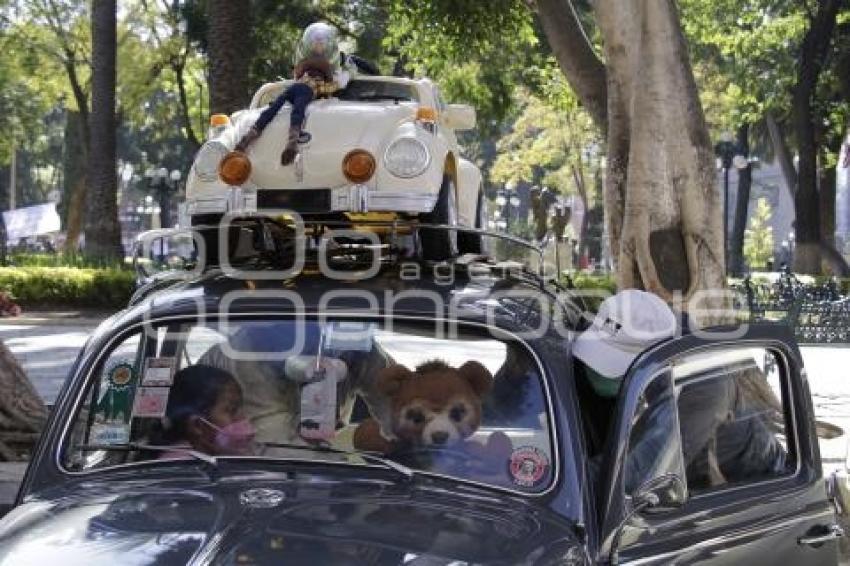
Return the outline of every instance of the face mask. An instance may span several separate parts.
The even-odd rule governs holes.
[[[200,418],[216,431],[215,444],[218,452],[227,455],[246,455],[252,452],[254,438],[256,434],[256,430],[247,418],[229,424],[224,427],[220,427],[212,423],[205,419]]]

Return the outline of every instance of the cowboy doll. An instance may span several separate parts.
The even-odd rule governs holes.
[[[298,150],[297,146],[305,117],[306,108],[314,99],[331,96],[346,85],[348,81],[348,72],[339,71],[335,63],[340,57],[338,46],[336,29],[326,23],[314,23],[306,28],[296,50],[296,63],[294,73],[295,82],[266,109],[236,146],[236,151],[243,152],[253,141],[257,139],[287,101],[291,104],[290,125],[287,143],[281,155],[281,163],[286,166],[293,162]]]

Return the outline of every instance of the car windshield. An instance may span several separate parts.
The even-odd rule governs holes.
[[[170,323],[137,331],[114,347],[91,376],[86,400],[77,412],[63,460],[67,469],[81,471],[141,461],[207,461],[199,455],[324,461],[330,463],[377,465],[403,472],[428,472],[529,493],[540,493],[553,483],[556,469],[546,389],[539,366],[523,344],[496,333],[473,329],[443,329],[433,323],[295,320],[284,319],[194,323]]]
[[[339,100],[354,101],[375,101],[388,100],[404,102],[414,102],[418,100],[416,90],[412,85],[395,82],[368,80],[352,80],[343,91],[338,94]]]

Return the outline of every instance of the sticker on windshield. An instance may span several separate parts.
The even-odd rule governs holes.
[[[329,350],[346,351],[357,351],[368,352],[372,350],[373,339],[376,327],[375,323],[353,322],[346,322],[340,321],[327,324],[325,343],[325,348]]]
[[[145,366],[143,374],[142,385],[149,387],[169,387],[173,384],[173,380],[175,364],[175,358],[171,357],[148,357],[145,362]]]
[[[135,397],[133,409],[133,416],[139,418],[160,418],[165,416],[168,398],[171,389],[164,387],[140,387]]]
[[[132,363],[125,361],[120,361],[109,368],[106,373],[105,391],[97,403],[95,409],[95,421],[102,423],[129,423],[132,394],[136,381],[136,370]]]
[[[130,426],[122,423],[96,423],[92,425],[90,433],[90,443],[98,445],[115,445],[128,443],[130,439]]]
[[[530,446],[523,446],[512,451],[509,461],[509,473],[513,482],[520,487],[531,488],[537,487],[543,480],[546,477],[549,466],[549,460],[546,454],[538,448]]]

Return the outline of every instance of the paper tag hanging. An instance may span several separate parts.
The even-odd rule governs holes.
[[[330,441],[334,436],[336,423],[337,383],[336,377],[331,374],[326,374],[322,379],[304,385],[301,389],[300,421],[299,432],[303,439],[315,441]]]

